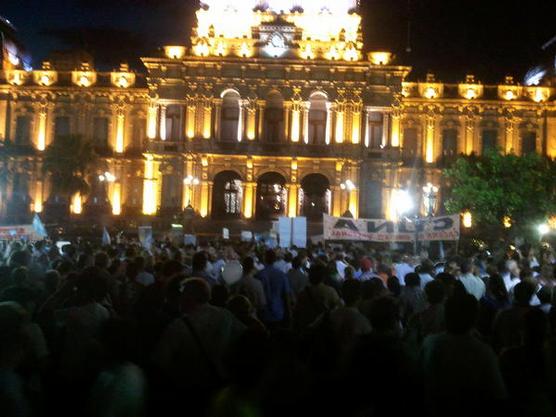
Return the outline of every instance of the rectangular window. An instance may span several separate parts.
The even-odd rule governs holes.
[[[404,130],[403,141],[402,156],[404,160],[412,159],[418,157],[418,133],[417,128],[407,128]]]
[[[537,140],[536,133],[534,132],[524,132],[522,136],[522,147],[521,149],[522,155],[526,155],[534,153],[536,153],[536,144]]]
[[[383,128],[383,114],[378,112],[370,112],[369,115],[369,127],[368,125],[369,133],[369,147],[376,149],[380,148],[382,144]]]
[[[133,125],[133,130],[132,147],[137,148],[142,148],[146,137],[146,119],[142,118],[136,118]]]
[[[166,129],[167,139],[172,140],[180,140],[182,135],[182,124],[181,107],[176,105],[172,105],[167,107],[166,120]]]
[[[71,134],[70,127],[70,118],[67,116],[58,116],[55,120],[55,130],[54,137],[56,138],[69,136]]]
[[[446,158],[452,158],[456,156],[458,152],[457,146],[458,138],[458,133],[457,129],[444,129],[442,133],[442,156]]]
[[[493,129],[486,129],[482,131],[482,152],[483,154],[490,150],[496,150],[498,145],[498,131]]]
[[[30,145],[31,141],[30,122],[30,118],[27,116],[18,116],[16,120],[16,127],[14,145],[25,146]]]
[[[95,117],[93,121],[93,145],[98,148],[102,148],[103,149],[108,148],[109,144],[108,137],[108,118],[104,117]]]

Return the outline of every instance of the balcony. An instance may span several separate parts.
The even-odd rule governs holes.
[[[331,158],[374,159],[382,159],[384,151],[380,149],[369,149],[360,144],[321,144],[289,143],[268,143],[256,141],[244,141],[240,142],[207,140],[203,139],[196,139],[185,141],[150,141],[146,148],[148,152],[160,154],[189,153],[198,153],[232,155],[286,156]]]

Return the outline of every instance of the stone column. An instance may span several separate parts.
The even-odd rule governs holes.
[[[383,120],[382,141],[382,145],[383,147],[387,147],[389,145],[388,140],[389,136],[390,124],[390,114],[384,111],[383,116]]]
[[[237,139],[239,143],[243,140],[244,120],[244,109],[245,103],[241,100],[238,101],[239,108],[237,134]]]
[[[166,105],[161,105],[160,108],[160,116],[159,135],[161,140],[165,141],[167,136],[166,127],[166,109],[167,109]]]
[[[326,106],[327,110],[326,122],[325,141],[327,145],[331,143],[332,129],[332,114],[333,114],[332,110],[334,105],[332,103],[328,102],[327,102]]]
[[[215,99],[214,102],[215,114],[214,119],[214,134],[216,139],[220,141],[221,135],[221,119],[222,103],[222,99]]]
[[[292,106],[292,102],[285,102],[283,103],[284,109],[284,139],[287,143],[291,141],[290,132],[290,115]]]
[[[310,143],[309,142],[309,124],[310,106],[310,102],[305,102],[303,105],[303,118],[302,122],[303,142],[306,144]]]
[[[391,138],[390,145],[393,147],[400,147],[401,125],[401,116],[397,113],[393,113],[391,119]]]
[[[258,116],[257,137],[258,140],[262,140],[265,132],[263,131],[264,129],[264,112],[266,103],[264,100],[261,100],[257,101]]]
[[[157,135],[157,125],[158,107],[155,103],[151,103],[148,108],[147,119],[147,137],[151,140],[156,139]]]

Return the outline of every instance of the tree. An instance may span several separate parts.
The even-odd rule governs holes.
[[[551,215],[556,214],[556,184],[553,179],[556,172],[556,164],[553,160],[532,154],[526,156],[504,155],[494,150],[480,157],[475,155],[458,158],[453,166],[444,170],[444,174],[452,190],[451,196],[446,203],[447,210],[453,214],[469,210],[472,214],[475,225],[502,230],[505,217],[511,219],[512,227],[523,232],[532,225],[545,221]]]
[[[73,195],[77,193],[84,195],[88,193],[90,188],[86,180],[88,173],[97,160],[97,156],[90,141],[84,140],[81,136],[75,135],[57,137],[49,147],[44,152],[43,170],[50,175],[52,188],[52,195],[63,199],[65,205],[68,203]]]

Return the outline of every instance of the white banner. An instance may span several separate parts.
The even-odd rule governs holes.
[[[400,220],[398,223],[381,219],[356,219],[335,217],[324,215],[323,227],[324,227],[324,240],[362,241],[375,242],[413,242],[416,238],[420,241],[444,241],[459,240],[460,234],[460,215],[438,217]]]

